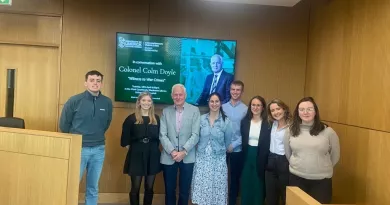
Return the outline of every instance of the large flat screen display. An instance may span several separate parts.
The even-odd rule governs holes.
[[[116,54],[115,97],[115,101],[130,102],[135,102],[139,94],[144,91],[148,91],[152,94],[154,103],[161,104],[170,104],[173,102],[171,96],[171,89],[174,84],[181,83],[186,87],[187,97],[186,102],[196,105],[206,105],[210,93],[214,92],[218,92],[221,96],[223,102],[227,102],[230,98],[230,85],[234,78],[235,71],[236,49],[236,41],[230,40],[203,39],[179,37],[149,35],[125,33],[117,33]]]

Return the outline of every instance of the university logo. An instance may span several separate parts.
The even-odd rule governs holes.
[[[121,48],[142,48],[142,41],[126,40],[126,39],[122,37],[118,37],[118,47]]]

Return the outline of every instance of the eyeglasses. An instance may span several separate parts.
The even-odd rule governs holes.
[[[306,108],[298,108],[298,111],[302,113],[306,112],[305,111],[309,113],[313,112],[316,110],[312,107],[308,108],[304,109]]]

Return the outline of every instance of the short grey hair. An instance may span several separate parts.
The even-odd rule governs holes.
[[[172,86],[171,94],[173,94],[174,89],[177,87],[181,87],[183,90],[185,95],[187,95],[185,86],[182,84],[176,84]]]

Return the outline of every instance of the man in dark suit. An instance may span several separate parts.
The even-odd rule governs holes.
[[[230,99],[230,86],[233,80],[234,80],[234,76],[231,74],[224,71],[222,67],[223,65],[223,59],[220,55],[216,54],[215,55],[211,57],[210,65],[213,72],[213,74],[208,75],[205,82],[202,93],[201,94],[196,103],[196,105],[207,105],[208,101],[208,98],[211,93],[217,92],[220,94],[221,98],[221,104],[228,102]]]

